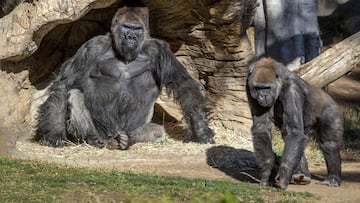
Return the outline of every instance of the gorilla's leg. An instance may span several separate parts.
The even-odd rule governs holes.
[[[340,146],[335,142],[328,141],[321,144],[320,145],[321,150],[323,153],[326,162],[328,173],[328,174],[327,178],[323,181],[318,184],[321,184],[326,185],[334,187],[337,187],[341,185],[341,180],[340,176],[341,172],[341,160],[339,150]]]
[[[49,90],[50,94],[46,101],[39,108],[38,115],[37,117],[38,121],[36,129],[36,133],[34,139],[44,145],[48,146],[57,147],[61,147],[64,145],[64,141],[67,140],[67,134],[65,126],[66,120],[68,103],[67,102],[67,91],[64,83],[58,82],[54,82]]]
[[[115,143],[114,140],[109,140],[107,144],[109,149],[119,149],[123,150],[127,149],[132,145],[139,142],[158,142],[164,139],[165,130],[163,126],[153,123],[148,123],[138,128],[133,131],[128,135],[124,132],[119,132],[117,137],[115,139]]]
[[[76,140],[84,141],[93,146],[98,147],[104,147],[104,141],[102,137],[98,133],[93,123],[90,113],[86,107],[84,101],[84,96],[79,89],[73,89],[69,91],[69,100],[68,98],[69,106],[69,118],[67,122],[67,128],[68,134],[72,135]]]
[[[292,176],[292,183],[300,185],[303,185],[310,184],[311,180],[311,175],[309,170],[308,167],[307,159],[306,159],[305,155],[303,155],[299,164],[295,172]]]
[[[330,186],[337,187],[341,185],[341,162],[340,151],[341,145],[343,141],[342,139],[343,133],[343,122],[341,113],[333,108],[328,108],[324,113],[323,123],[321,127],[320,142],[320,148],[324,156],[326,163],[328,174],[327,178],[323,181],[319,183],[321,184]]]
[[[290,134],[286,135],[288,136],[284,136],[285,146],[284,152],[283,152],[281,160],[281,164],[278,171],[277,175],[275,179],[276,183],[277,186],[283,189],[287,188],[287,187],[291,180],[293,174],[296,170],[299,163],[300,163],[304,153],[306,138],[301,132],[297,132],[295,131]]]

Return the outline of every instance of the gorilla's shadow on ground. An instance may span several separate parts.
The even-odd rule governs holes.
[[[227,146],[216,146],[208,149],[206,153],[207,157],[207,164],[212,167],[218,169],[228,175],[240,181],[244,182],[255,183],[259,183],[259,175],[260,173],[258,164],[256,161],[254,153],[250,151],[243,149],[237,149]]]
[[[250,151],[243,149],[236,149],[232,147],[226,146],[216,146],[208,149],[206,153],[207,157],[207,164],[212,167],[217,169],[225,173],[225,174],[242,182],[255,183],[259,183],[260,169],[256,160],[254,153]],[[341,177],[343,181],[350,182],[360,182],[360,172],[354,171],[349,172],[343,172]],[[311,172],[311,176],[312,182],[316,183],[322,181],[326,178],[327,174],[326,169],[322,171]],[[358,161],[352,161],[355,163]]]

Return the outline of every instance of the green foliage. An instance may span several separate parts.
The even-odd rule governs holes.
[[[360,106],[356,106],[358,107],[348,108],[344,113],[344,134],[345,146],[348,148],[356,149],[360,149]]]
[[[318,147],[318,144],[313,139],[309,139],[306,146],[305,150],[305,154],[310,165],[320,165],[324,164],[324,159],[322,154]],[[284,149],[285,144],[282,138],[280,130],[276,127],[273,131],[273,136],[272,140],[273,144],[273,151],[275,154],[277,160],[280,160]]]
[[[281,157],[281,156],[283,152],[284,146],[285,145],[283,140],[282,139],[281,133],[279,129],[277,128],[276,127],[273,131],[272,140],[273,146],[273,150],[276,156]]]
[[[188,179],[177,177],[166,177],[153,175],[137,174],[129,172],[92,170],[79,168],[63,167],[31,161],[17,160],[0,157],[0,172],[1,176],[0,189],[0,202],[121,202],[217,202],[221,203],[236,202],[269,202],[268,197],[279,202],[301,202],[307,200],[317,198],[309,193],[301,193],[289,192],[266,187],[261,187],[255,184],[238,183],[234,183],[222,181],[212,181],[201,179]]]

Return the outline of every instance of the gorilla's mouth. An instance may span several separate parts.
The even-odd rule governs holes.
[[[128,40],[124,42],[123,41],[123,45],[130,48],[136,48],[137,47],[137,43],[136,40]]]
[[[270,98],[265,98],[261,100],[258,100],[259,105],[263,107],[271,107],[273,102],[272,101]]]
[[[263,107],[270,107],[270,106],[267,102],[261,101],[263,102],[259,102],[259,105]]]

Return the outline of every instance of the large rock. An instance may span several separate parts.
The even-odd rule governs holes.
[[[3,49],[0,50],[0,59],[17,60],[24,58],[34,53],[38,48],[43,37],[53,28],[58,25],[71,22],[77,20],[86,14],[89,10],[99,8],[105,8],[117,1],[115,0],[84,0],[80,1],[74,0],[42,0],[40,1],[36,0],[31,3],[25,2],[17,6],[12,12],[1,19],[0,24],[0,35],[2,36],[0,39],[0,45]]]

